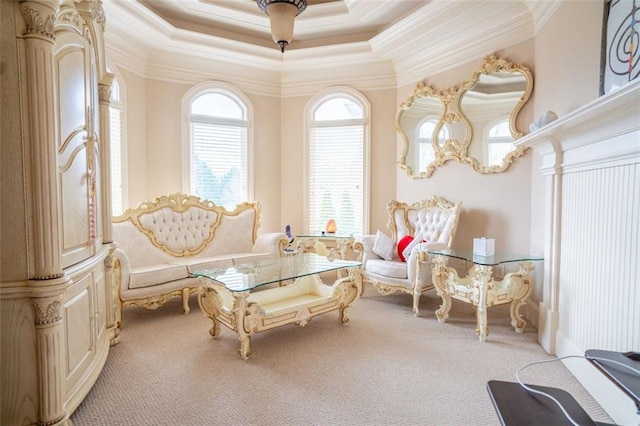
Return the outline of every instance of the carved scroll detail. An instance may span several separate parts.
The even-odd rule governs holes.
[[[81,19],[77,11],[75,10],[69,10],[59,14],[58,19],[59,22],[63,23],[67,23],[79,28],[81,27]]]
[[[99,102],[102,104],[109,105],[110,103],[110,99],[112,90],[111,89],[111,85],[103,84],[102,84],[103,83],[99,84]]]
[[[96,23],[97,23],[101,26],[103,31],[105,30],[106,22],[106,17],[102,5],[100,4],[99,8],[97,11],[95,18]]]

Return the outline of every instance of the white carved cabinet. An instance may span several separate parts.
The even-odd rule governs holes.
[[[111,238],[108,120],[109,95],[112,78],[106,71],[103,35],[105,22],[101,0],[2,0],[0,8],[2,99],[0,136],[2,149],[0,157],[1,188],[0,341],[0,425],[63,425],[92,387],[106,362],[110,344],[117,341],[111,281],[111,254],[114,248]]]

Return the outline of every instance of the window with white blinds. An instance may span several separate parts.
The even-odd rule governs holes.
[[[213,202],[232,210],[236,205],[249,199],[248,182],[249,168],[247,107],[242,100],[229,91],[209,89],[191,100],[189,114],[189,157],[190,193]]]
[[[307,217],[309,233],[318,234],[325,230],[326,223],[332,218],[336,221],[339,234],[361,234],[365,232],[367,193],[366,189],[367,169],[366,155],[367,151],[367,108],[363,101],[346,93],[337,93],[324,96],[312,105],[308,133],[309,137],[307,153],[308,169]]]
[[[122,101],[120,85],[116,78],[112,84],[109,112],[110,124],[110,163],[111,185],[111,193],[112,215],[117,216],[123,213],[125,204],[125,190],[124,188],[126,167],[125,169],[124,129],[124,102]]]

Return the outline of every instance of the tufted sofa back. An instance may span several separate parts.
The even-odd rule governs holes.
[[[206,256],[213,256],[226,253],[250,252],[256,240],[259,223],[259,205],[255,203],[241,203],[231,212],[207,200],[203,200],[198,197],[177,193],[155,198],[154,201],[142,203],[133,209],[129,209],[120,216],[113,218],[113,226],[114,240],[125,247],[136,248],[127,252],[133,267],[167,262],[178,257],[185,257],[197,255]]]
[[[172,254],[181,254],[187,252],[194,252],[203,247],[205,243],[211,240],[216,226],[221,216],[218,212],[192,206],[183,211],[177,211],[170,207],[165,207],[138,215],[138,226],[161,247]]]
[[[390,231],[395,242],[407,235],[414,236],[420,234],[425,241],[444,243],[451,247],[459,219],[461,203],[454,204],[441,197],[433,196],[432,198],[412,204],[403,203],[393,200],[388,203],[387,208],[389,219],[387,226]]]

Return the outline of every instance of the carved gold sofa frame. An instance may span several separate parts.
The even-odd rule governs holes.
[[[237,263],[277,256],[281,257],[288,241],[285,234],[281,232],[258,234],[260,206],[257,202],[241,203],[232,211],[196,196],[175,193],[158,197],[151,201],[144,202],[113,219],[113,235],[118,247],[114,254],[115,274],[117,289],[116,300],[120,306],[118,323],[121,323],[121,311],[124,306],[136,305],[149,309],[155,309],[162,305],[171,297],[182,296],[184,314],[189,313],[189,295],[198,291],[199,280],[189,275],[195,270],[214,267],[231,266]]]

